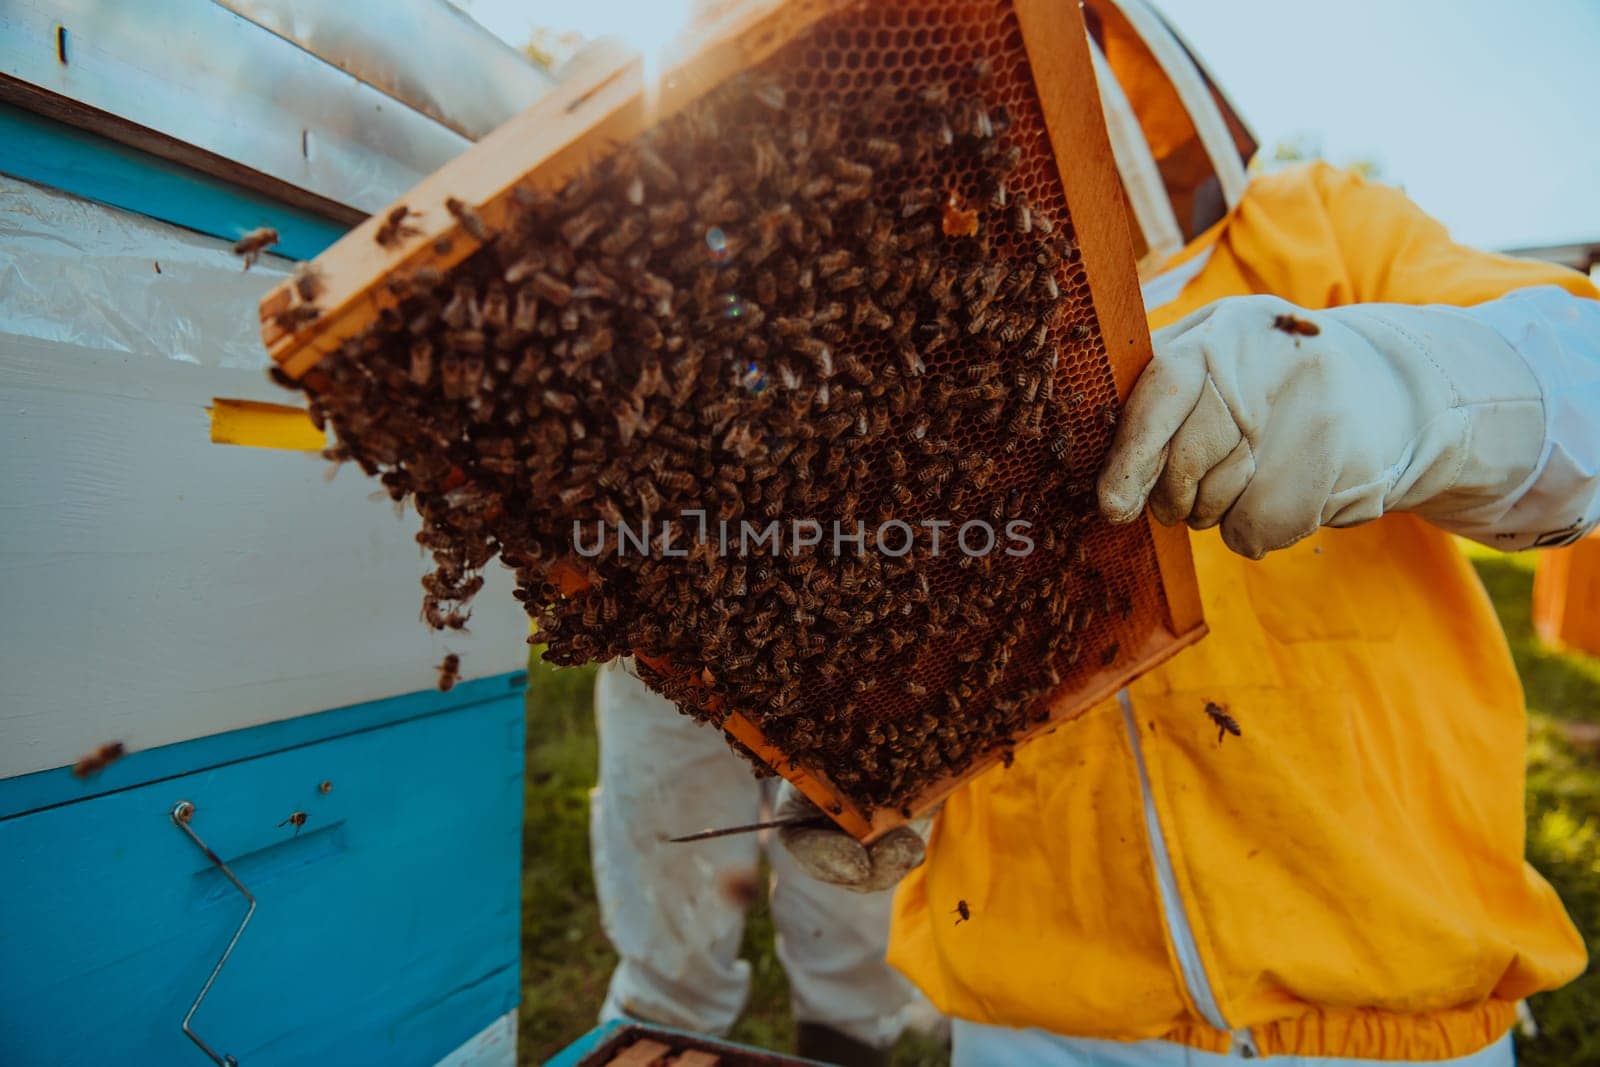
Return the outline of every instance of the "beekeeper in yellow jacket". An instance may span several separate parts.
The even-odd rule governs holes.
[[[1568,542],[1600,521],[1600,296],[1580,274],[1463,248],[1397,191],[1320,164],[1246,181],[1250,137],[1185,47],[1143,0],[1090,0],[1087,7],[1112,143],[1133,214],[1156,357],[1134,387],[1098,489],[1103,515],[1119,523],[1143,514],[1190,525],[1210,636],[1106,703],[1019,750],[1013,767],[991,770],[948,798],[926,849],[904,828],[868,851],[836,831],[790,831],[786,843],[809,872],[844,885],[882,886],[902,876],[889,957],[953,1018],[957,1064],[1195,1064],[1267,1056],[1319,1064],[1384,1061],[1509,1065],[1516,1002],[1571,980],[1585,967],[1585,947],[1550,886],[1524,861],[1524,696],[1491,605],[1451,534],[1509,550]],[[1206,705],[1222,707],[1242,732],[1220,738]]]

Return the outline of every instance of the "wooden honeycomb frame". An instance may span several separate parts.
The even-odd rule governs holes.
[[[387,212],[368,219],[315,261],[323,286],[317,318],[291,334],[278,326],[278,315],[298,302],[290,282],[278,287],[261,302],[263,340],[272,356],[290,375],[303,376],[344,340],[371,326],[381,309],[396,299],[384,281],[430,267],[446,272],[480,246],[444,204],[448,197],[473,205],[491,232],[503,228],[516,210],[512,190],[556,191],[619,143],[628,141],[739,72],[751,68],[830,15],[861,5],[858,0],[803,0],[795,3],[747,3],[728,6],[662,64],[661,78],[650,80],[640,59],[609,52],[589,55],[559,88],[422,183],[403,198],[416,232],[383,247],[373,239]],[[1059,0],[1012,0],[1062,185],[1066,193],[1098,324],[1119,398],[1125,399],[1151,352],[1120,189],[1103,124],[1081,14]],[[1146,519],[1166,615],[1110,669],[1098,671],[1071,692],[1051,695],[1048,718],[1013,740],[1017,743],[1074,717],[1205,634],[1186,530],[1162,528]],[[728,733],[791,781],[853,835],[867,841],[906,821],[904,813],[883,807],[868,813],[849,801],[821,771],[796,765],[736,708],[723,723]],[[998,749],[963,772],[932,781],[910,807],[922,812],[1001,758]]]

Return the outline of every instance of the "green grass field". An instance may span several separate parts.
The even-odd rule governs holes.
[[[600,929],[591,883],[587,834],[588,792],[595,780],[596,748],[591,711],[592,671],[555,669],[537,662],[530,682],[523,901],[523,993],[520,1017],[521,1062],[538,1064],[592,1026],[615,958]],[[1558,723],[1573,720],[1600,722],[1600,661],[1544,649],[1532,632],[1529,607],[1533,562],[1531,555],[1509,556],[1468,549],[1501,615],[1526,687],[1530,715],[1527,804],[1529,859],[1554,885],[1587,938],[1591,956],[1600,955],[1600,755],[1580,753],[1567,743]],[[1600,967],[1592,962],[1587,972],[1567,988],[1532,999],[1541,1036],[1520,1042],[1520,1063],[1534,1067],[1600,1066]],[[774,952],[770,920],[763,905],[754,909],[746,928],[744,955],[754,965],[753,997],[732,1036],[738,1041],[785,1050],[793,1036],[785,981]],[[896,1050],[897,1063],[940,1063],[946,1057],[928,1040],[907,1037]]]

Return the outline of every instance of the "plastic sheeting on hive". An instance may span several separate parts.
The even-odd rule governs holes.
[[[7,579],[6,611],[0,615],[0,778],[68,764],[98,744],[119,739],[135,750],[430,687],[444,651],[461,652],[466,678],[515,670],[525,666],[527,625],[504,570],[492,567],[469,634],[434,635],[418,619],[424,561],[414,540],[417,517],[396,518],[388,499],[371,500],[372,485],[350,472],[326,482],[327,464],[314,454],[218,446],[209,442],[206,408],[219,395],[291,404],[297,399],[267,381],[255,303],[286,272],[283,260],[264,259],[246,274],[226,243],[10,178],[0,177],[0,480],[7,492],[0,518],[0,567]]]

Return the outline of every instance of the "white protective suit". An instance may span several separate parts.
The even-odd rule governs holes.
[[[768,833],[737,835],[690,843],[671,843],[666,839],[703,829],[742,825],[760,820],[771,807],[777,779],[758,780],[717,731],[696,723],[648,688],[619,661],[599,670],[595,700],[601,754],[598,786],[592,794],[591,836],[595,878],[605,931],[619,955],[601,1018],[631,1017],[711,1034],[726,1033],[745,1005],[751,982],[750,964],[738,957],[747,905],[759,888],[759,863],[764,845],[771,870],[770,904],[777,936],[777,953],[789,979],[795,1020],[823,1024],[876,1048],[891,1045],[912,1017],[929,1010],[918,992],[885,962],[892,891],[859,894],[801,874],[792,857]]]

